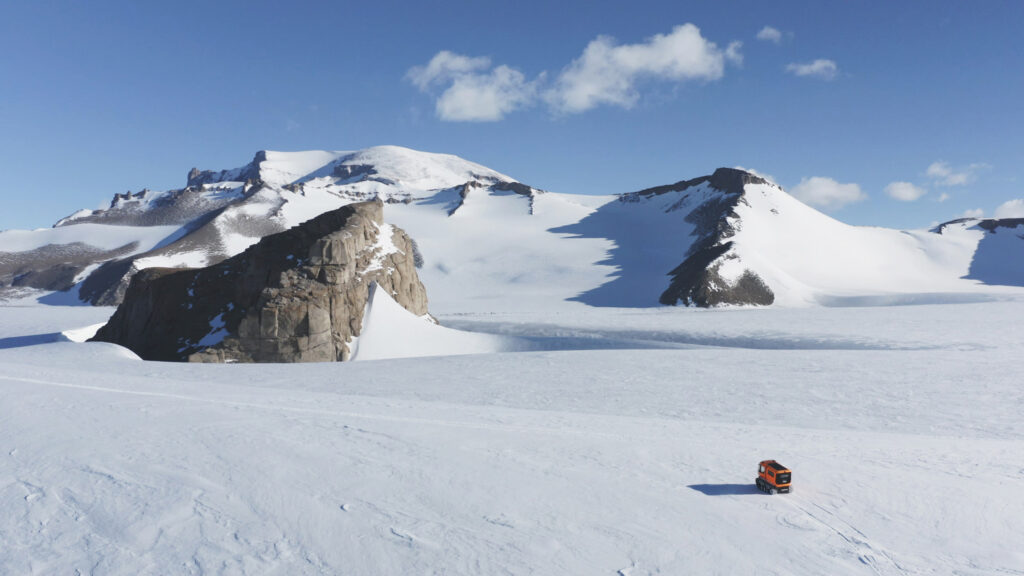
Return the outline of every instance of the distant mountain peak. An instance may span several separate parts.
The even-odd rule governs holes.
[[[712,174],[678,182],[672,184],[653,187],[636,192],[635,194],[645,196],[658,195],[670,192],[680,192],[707,182],[717,190],[731,194],[742,194],[746,184],[773,184],[761,176],[741,169],[722,167],[715,170]]]

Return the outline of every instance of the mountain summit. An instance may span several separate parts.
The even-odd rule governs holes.
[[[931,230],[904,231],[846,225],[802,203],[765,178],[743,170],[723,167],[706,176],[623,194],[596,196],[544,192],[484,166],[449,155],[420,152],[395,146],[381,146],[358,151],[258,152],[250,163],[229,170],[189,170],[185,188],[161,192],[149,191],[115,195],[107,209],[76,212],[50,230],[0,232],[0,291],[9,295],[32,289],[58,292],[45,297],[110,305],[121,301],[131,276],[146,268],[200,268],[239,254],[263,238],[354,202],[381,200],[385,220],[406,230],[417,248],[418,273],[431,292],[432,307],[438,314],[550,308],[571,305],[626,307],[748,305],[831,305],[929,300],[948,294],[1002,291],[1001,285],[1023,286],[1021,223],[1013,221],[958,220]]]

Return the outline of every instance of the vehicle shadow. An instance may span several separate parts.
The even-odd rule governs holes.
[[[760,494],[760,492],[755,486],[753,482],[744,484],[696,484],[687,486],[690,488],[708,496],[739,495],[747,495]]]

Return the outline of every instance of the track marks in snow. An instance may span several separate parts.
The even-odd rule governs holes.
[[[861,563],[871,568],[874,573],[883,576],[894,574],[900,575],[907,574],[906,570],[898,564],[889,552],[872,542],[870,538],[859,529],[823,506],[814,502],[809,502],[810,506],[804,506],[794,498],[788,498],[787,502],[802,511],[805,516],[838,536],[851,547]],[[803,530],[808,530],[807,525],[794,520],[783,520],[788,525]]]

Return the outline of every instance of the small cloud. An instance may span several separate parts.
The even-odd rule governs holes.
[[[926,194],[928,191],[909,182],[893,182],[885,187],[886,194],[895,199],[900,201],[909,202],[915,201]]]
[[[960,186],[965,185],[973,181],[977,172],[990,167],[987,163],[974,163],[959,169],[955,169],[948,163],[944,161],[938,161],[931,164],[926,170],[926,175],[933,180],[936,185],[945,186]]]
[[[766,25],[757,33],[756,38],[759,40],[771,42],[777,44],[781,43],[782,35],[781,31],[771,26]]]
[[[729,43],[725,51],[725,57],[728,61],[737,66],[742,66],[743,62],[743,56],[740,51],[743,43],[740,41],[734,41]]]
[[[455,79],[450,87],[442,93],[436,104],[437,116],[443,120],[452,121],[497,121],[503,119],[505,115],[532,102],[536,91],[535,84],[527,82],[523,73],[505,66],[499,66],[487,74],[467,74]]]
[[[1005,202],[998,207],[997,207],[994,214],[995,218],[1024,218],[1024,199],[1015,199]]]
[[[984,212],[980,207],[975,209],[969,209],[964,211],[961,216],[963,218],[981,218],[984,216]]]
[[[792,194],[806,204],[826,210],[836,210],[849,204],[865,200],[868,196],[863,193],[858,185],[854,183],[840,183],[833,179],[825,177],[803,178],[800,183],[792,189]]]
[[[820,78],[826,80],[832,80],[838,75],[838,67],[835,61],[827,59],[817,59],[812,62],[803,64],[793,63],[787,65],[786,71],[792,73],[797,76],[807,76]]]
[[[426,91],[433,85],[444,82],[457,77],[490,67],[490,59],[485,57],[470,57],[453,53],[449,51],[441,51],[436,54],[426,66],[419,66],[411,68],[405,76],[422,91]]]
[[[951,194],[944,192],[940,194],[940,195],[937,199],[937,201],[941,203],[945,202],[951,198]]]
[[[436,101],[436,114],[440,119],[448,121],[498,121],[512,111],[530,105],[536,97],[536,83],[540,81],[528,82],[522,72],[503,65],[490,70],[490,60],[485,57],[471,57],[443,51],[435,55],[427,65],[410,69],[406,77],[423,92],[429,92],[438,85],[449,84]]]
[[[724,51],[703,37],[698,27],[690,23],[674,27],[670,33],[655,35],[643,43],[617,45],[613,38],[600,36],[588,44],[581,56],[568,65],[559,75],[553,88],[546,92],[545,98],[551,107],[561,113],[579,113],[604,104],[630,108],[638,101],[637,82],[645,78],[674,81],[712,81],[723,77],[726,62],[738,63],[742,61],[739,43],[730,44]]]

